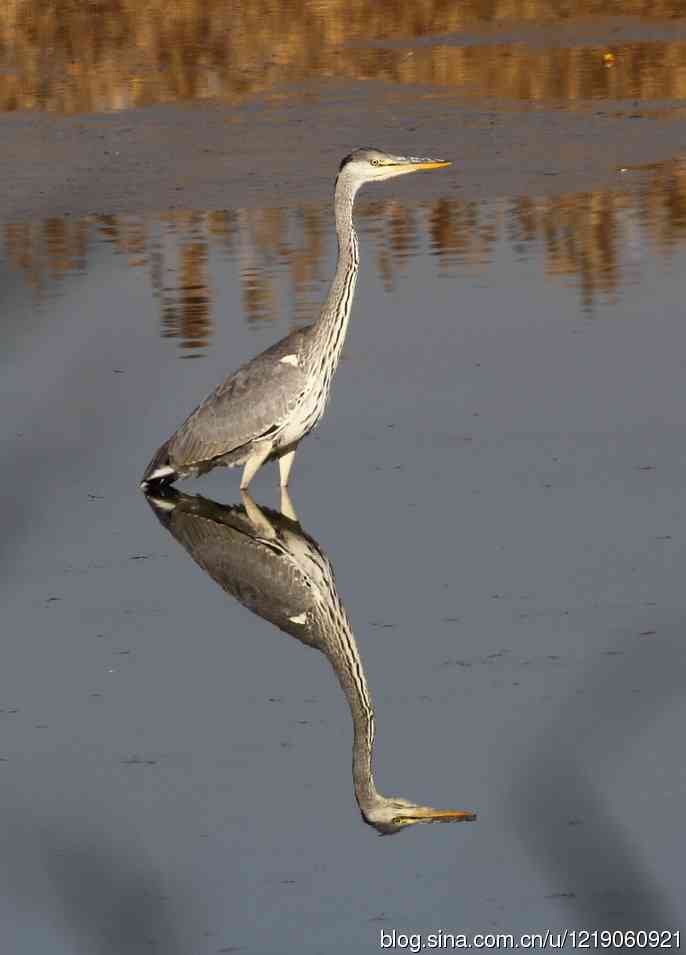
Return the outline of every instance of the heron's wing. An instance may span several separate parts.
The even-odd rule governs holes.
[[[171,463],[176,467],[188,466],[213,459],[231,452],[250,442],[269,435],[290,413],[305,389],[306,379],[304,370],[292,361],[281,360],[301,353],[305,330],[296,330],[244,365],[217,387],[192,413],[169,440],[168,451]]]

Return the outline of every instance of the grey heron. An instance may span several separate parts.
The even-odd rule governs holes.
[[[281,513],[260,507],[243,491],[243,506],[225,506],[201,497],[183,494],[172,488],[160,489],[146,497],[161,523],[215,582],[251,611],[308,646],[317,649],[328,658],[349,705],[353,726],[353,751],[352,768],[354,792],[363,819],[383,835],[393,834],[417,823],[472,821],[477,817],[470,811],[425,807],[400,797],[387,797],[378,791],[373,778],[374,710],[365,673],[348,617],[339,597],[330,561],[314,539],[301,529],[286,490],[282,491]]]
[[[340,357],[348,325],[359,265],[358,245],[352,217],[355,195],[362,185],[422,170],[436,169],[450,165],[450,161],[394,155],[375,149],[361,147],[342,159],[335,187],[334,202],[338,255],[335,273],[319,318],[307,327],[294,331],[231,374],[198,406],[154,455],[141,480],[141,488],[172,483],[181,478],[196,477],[217,466],[244,466],[240,488],[245,489],[263,463],[271,459],[278,459],[281,487],[287,485],[297,445],[321,420],[328,400],[332,379]]]

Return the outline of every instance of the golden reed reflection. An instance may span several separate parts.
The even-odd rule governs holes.
[[[162,336],[177,339],[186,357],[193,357],[209,344],[213,333],[212,274],[229,260],[237,264],[243,314],[248,323],[270,321],[288,315],[293,323],[314,320],[328,283],[335,242],[331,229],[329,205],[202,212],[171,211],[157,217],[95,216],[8,224],[3,228],[6,258],[42,296],[70,275],[92,266],[98,244],[108,246],[132,269],[143,270],[159,303]],[[391,199],[359,204],[357,224],[386,289],[392,290],[411,256],[423,245],[429,248],[440,273],[455,274],[462,270],[485,269],[492,260],[497,242],[506,241],[522,258],[541,259],[546,275],[578,286],[584,308],[590,310],[600,297],[613,295],[632,279],[632,270],[648,242],[660,256],[668,256],[676,245],[686,241],[686,160],[674,160],[645,170],[639,186],[631,191],[600,190],[549,197],[523,197],[487,203],[444,198],[428,203],[407,204]]]
[[[326,78],[367,79],[465,89],[498,98],[578,102],[591,97],[650,100],[686,97],[686,41],[668,37],[652,42],[612,42],[608,49],[590,35],[570,39],[568,27],[589,17],[632,16],[666,20],[684,16],[683,0],[567,0],[554,4],[546,0],[416,0],[412,4],[358,0],[254,0],[250,3],[228,3],[222,0],[106,0],[6,0],[0,7],[0,110],[45,109],[67,114],[117,109],[199,98],[219,98],[232,103],[291,84]],[[506,40],[465,46],[441,42],[408,48],[414,40],[502,26]],[[544,49],[523,42],[512,24],[565,27],[567,40]]]

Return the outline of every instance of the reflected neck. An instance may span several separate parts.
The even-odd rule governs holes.
[[[327,638],[321,649],[326,653],[349,705],[353,724],[352,774],[356,799],[363,813],[377,801],[379,797],[374,783],[372,764],[375,726],[373,706],[365,674],[354,637],[343,608],[338,601],[334,611],[334,626],[329,618],[326,627]]]

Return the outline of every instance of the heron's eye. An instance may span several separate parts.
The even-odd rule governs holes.
[[[378,166],[381,165],[381,161],[378,159],[371,159],[370,162],[370,164],[374,166]]]

